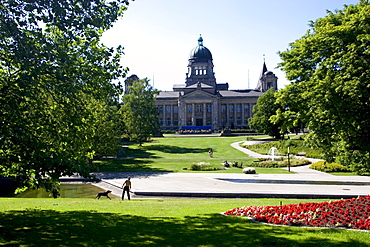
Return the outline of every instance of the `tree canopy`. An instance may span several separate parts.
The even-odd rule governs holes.
[[[250,128],[255,129],[260,132],[272,136],[276,138],[280,138],[281,136],[280,128],[281,124],[279,122],[273,123],[270,119],[276,112],[277,110],[281,108],[276,102],[275,92],[273,88],[271,88],[259,97],[256,105],[254,106],[253,110],[254,116],[248,120]]]
[[[139,80],[134,80],[130,82],[131,86],[128,87],[128,92],[124,95],[123,100],[123,105],[121,109],[122,114],[122,118],[124,126],[124,131],[131,141],[137,141],[141,145],[143,141],[147,141],[151,137],[156,134],[159,130],[158,111],[155,105],[155,95],[158,94],[158,91],[153,89],[151,85],[149,84],[149,80],[146,78]]]
[[[126,70],[119,65],[122,48],[107,48],[99,42],[103,32],[110,28],[127,7],[129,0],[118,0],[110,2],[99,0],[26,0],[5,0],[0,2],[0,123],[0,176],[11,177],[20,183],[20,191],[30,187],[44,187],[57,197],[58,191],[57,185],[59,177],[77,173],[88,178],[91,170],[90,161],[95,154],[108,152],[105,146],[97,145],[97,136],[109,133],[111,126],[102,127],[103,121],[109,117],[103,114],[97,117],[114,104],[122,87],[111,82],[125,75]],[[101,121],[96,120],[102,115]]]
[[[318,19],[310,23],[310,28],[305,35],[291,44],[288,50],[279,53],[283,62],[278,66],[286,72],[287,78],[293,82],[278,93],[278,99],[279,104],[291,106],[288,113],[282,118],[293,126],[295,121],[300,120],[306,123],[310,131],[309,140],[313,145],[322,147],[325,151],[325,156],[329,160],[336,158],[338,162],[347,165],[351,165],[354,170],[361,174],[370,172],[370,52],[370,4],[368,0],[360,0],[357,5],[345,5],[343,10],[338,10],[329,13],[326,17]]]

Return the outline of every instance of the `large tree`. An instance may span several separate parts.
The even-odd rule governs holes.
[[[327,159],[332,160],[336,157],[337,161],[347,165],[351,165],[357,172],[361,174],[370,172],[370,73],[370,4],[368,0],[360,0],[357,5],[344,6],[343,10],[328,13],[326,17],[318,19],[310,24],[310,28],[305,35],[291,44],[288,50],[280,53],[280,57],[283,61],[279,66],[286,72],[287,78],[293,82],[279,93],[278,100],[281,104],[293,105],[290,113],[307,122],[310,132],[309,139],[314,146],[319,146],[323,148]],[[292,118],[285,121],[296,121],[297,119]]]
[[[0,159],[0,176],[11,177],[19,182],[20,191],[30,187],[44,187],[58,196],[58,177],[77,173],[88,178],[91,170],[91,159],[98,153],[106,152],[103,147],[97,145],[96,136],[100,133],[102,121],[97,121],[96,107],[102,112],[112,105],[122,87],[111,82],[126,74],[119,64],[122,48],[107,48],[99,42],[102,32],[109,29],[126,8],[129,0],[119,0],[108,2],[101,0],[3,0],[0,4]]]
[[[281,133],[280,129],[281,125],[279,122],[273,123],[270,119],[276,112],[277,110],[281,108],[276,102],[275,92],[273,88],[271,88],[259,97],[257,103],[253,109],[253,117],[249,119],[248,123],[249,123],[250,128],[255,129],[260,132],[272,136],[276,138],[281,138]]]
[[[159,92],[151,87],[147,78],[139,80],[133,80],[128,88],[128,92],[124,95],[123,100],[123,105],[121,109],[124,123],[124,129],[125,133],[131,141],[137,141],[141,145],[143,141],[147,141],[151,137],[156,134],[159,130],[158,111],[155,105],[155,96]]]

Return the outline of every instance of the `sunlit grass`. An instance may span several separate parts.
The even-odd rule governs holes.
[[[194,172],[189,170],[190,165],[202,162],[208,163],[213,166],[222,167],[222,163],[227,160],[230,164],[236,162],[243,165],[243,167],[252,166],[255,160],[244,153],[230,146],[233,142],[244,142],[249,136],[226,137],[210,136],[178,136],[168,137],[162,138],[155,138],[150,142],[144,143],[141,147],[137,144],[128,144],[124,154],[124,158],[120,159],[112,159],[100,160],[95,162],[98,166],[98,171],[116,171],[147,172]],[[288,173],[288,171],[281,169],[257,168],[257,173]],[[234,173],[240,173],[242,169],[231,167],[230,169],[213,171],[211,172]],[[213,158],[209,158],[208,151],[211,147],[213,150]]]
[[[173,200],[152,199],[124,201],[118,200],[68,199],[35,199],[0,198],[0,244],[18,246],[132,246],[152,245],[163,246],[366,246],[370,245],[369,232],[352,231],[341,229],[323,229],[275,226],[257,223],[241,217],[224,216],[219,213],[232,208],[248,205],[261,206],[287,204],[312,201],[316,202],[324,200],[282,199],[182,199]]]

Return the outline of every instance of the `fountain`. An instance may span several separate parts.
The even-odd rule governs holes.
[[[268,153],[269,157],[270,156],[273,161],[275,160],[275,156],[278,152],[278,149],[274,147],[271,147]]]

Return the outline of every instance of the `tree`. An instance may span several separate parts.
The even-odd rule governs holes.
[[[100,43],[101,33],[110,27],[124,11],[129,1],[124,0],[108,2],[96,0],[59,1],[55,0],[5,0],[0,3],[0,125],[0,175],[12,178],[19,182],[18,192],[30,187],[36,188],[43,187],[52,192],[55,198],[58,194],[58,177],[76,174],[89,178],[92,167],[90,161],[95,154],[102,150],[94,140],[100,127],[92,104],[99,104],[103,109],[110,105],[120,92],[122,87],[111,82],[124,75],[126,70],[119,65],[122,48],[108,48]]]
[[[357,5],[345,5],[343,10],[338,10],[333,13],[329,11],[327,16],[310,23],[310,28],[303,37],[290,44],[289,49],[279,54],[283,61],[279,66],[285,71],[288,79],[292,81],[291,85],[281,91],[278,97],[278,102],[282,104],[293,104],[296,116],[307,123],[310,133],[308,138],[312,145],[324,148],[326,158],[330,161],[336,159],[343,164],[350,165],[360,174],[370,173],[370,89],[369,85],[370,79],[370,4],[368,0],[360,0]]]
[[[276,103],[275,92],[273,88],[271,88],[259,97],[256,105],[254,106],[253,111],[254,114],[252,118],[250,118],[248,122],[251,128],[276,138],[280,138],[281,136],[280,130],[281,124],[279,123],[272,123],[270,119],[276,112],[281,107]]]
[[[158,91],[153,89],[149,84],[149,80],[146,78],[139,80],[134,80],[129,88],[129,93],[124,95],[123,100],[123,105],[121,109],[124,123],[124,127],[125,133],[131,141],[137,141],[141,145],[143,141],[147,141],[150,137],[156,134],[159,129],[158,111],[155,105],[155,94],[158,94]]]

